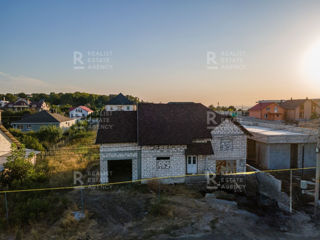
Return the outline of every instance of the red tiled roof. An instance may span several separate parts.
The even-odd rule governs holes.
[[[89,108],[85,106],[78,106],[78,107],[74,107],[69,109],[69,111],[71,111],[79,107],[82,109],[88,112],[92,112],[94,111]]]
[[[259,111],[265,108],[269,105],[273,103],[274,102],[266,102],[264,103],[259,103],[250,108],[248,111]]]

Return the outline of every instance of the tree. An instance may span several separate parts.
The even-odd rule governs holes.
[[[0,181],[3,186],[7,186],[10,187],[17,184],[20,185],[31,175],[33,174],[33,166],[29,158],[30,156],[26,157],[26,152],[24,146],[23,146],[19,148],[14,144],[12,144],[11,151],[11,155],[7,158],[7,162],[3,164],[4,168],[4,171],[2,171],[0,177]]]
[[[27,148],[36,150],[40,151],[44,151],[44,147],[43,146],[38,140],[38,139],[33,137],[29,135],[24,135],[22,139],[23,144],[27,147]]]
[[[38,130],[37,135],[40,141],[45,142],[49,142],[47,143],[53,144],[57,143],[62,137],[63,133],[62,129],[58,127],[53,125],[48,125],[50,126],[45,126],[41,127],[39,131]]]
[[[236,108],[233,106],[229,106],[228,109],[228,111],[236,111]]]
[[[22,93],[18,93],[17,96],[20,98],[27,98],[27,95],[25,93],[21,92]]]

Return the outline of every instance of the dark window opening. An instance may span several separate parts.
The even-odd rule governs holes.
[[[157,157],[156,160],[170,160],[170,157]]]

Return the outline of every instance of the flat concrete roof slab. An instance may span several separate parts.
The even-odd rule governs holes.
[[[259,133],[264,135],[275,136],[282,136],[289,135],[287,136],[298,135],[306,135],[308,134],[292,132],[287,130],[283,130],[273,129],[265,127],[257,126],[248,126],[244,125],[245,128],[252,133]]]
[[[265,127],[253,125],[243,125],[253,136],[248,138],[261,142],[266,143],[280,143],[284,144],[299,143],[315,143],[316,141],[316,135],[313,135],[301,132],[296,132],[285,129],[276,129]]]

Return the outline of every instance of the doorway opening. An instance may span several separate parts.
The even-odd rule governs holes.
[[[108,170],[109,182],[113,182],[130,181],[132,180],[132,160],[108,160]]]

